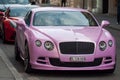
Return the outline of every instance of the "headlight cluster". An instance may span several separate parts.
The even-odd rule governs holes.
[[[50,51],[54,49],[54,44],[50,41],[46,41],[44,44],[45,50],[46,48],[49,52]],[[42,44],[43,43],[39,40],[36,40],[35,42],[36,46],[40,47]]]
[[[104,51],[105,50],[107,46],[106,42],[102,41],[99,43],[99,47],[101,51]]]
[[[54,46],[52,42],[48,41],[47,40],[44,44],[44,47],[48,50],[50,51],[54,49]]]
[[[114,41],[110,40],[109,39],[108,44],[111,48],[113,44],[113,42]]]
[[[42,44],[43,43],[39,40],[36,40],[35,42],[36,46],[40,47]]]
[[[104,51],[107,47],[107,43],[105,41],[101,41],[99,44],[99,47],[101,51]],[[113,41],[111,40],[108,41],[108,46],[112,47],[113,43]]]

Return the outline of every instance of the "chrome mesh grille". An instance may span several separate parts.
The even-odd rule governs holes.
[[[88,42],[63,42],[59,44],[60,48],[60,52],[63,54],[92,54],[94,51],[94,46],[95,48],[94,43]]]

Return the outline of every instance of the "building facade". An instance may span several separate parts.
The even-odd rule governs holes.
[[[67,7],[73,7],[86,9],[92,12],[97,13],[104,13],[113,14],[117,14],[117,0],[103,0],[105,1],[101,0],[67,0],[67,4],[66,2]],[[52,4],[60,6],[61,4],[61,0],[49,0],[50,4]],[[43,3],[41,2],[46,0],[44,0],[34,0],[39,4]]]

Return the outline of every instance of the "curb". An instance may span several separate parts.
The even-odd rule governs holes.
[[[7,57],[2,50],[1,48],[0,50],[0,55],[2,59],[7,66],[9,70],[10,70],[13,75],[15,79],[16,80],[23,80],[23,78],[22,78],[20,73],[17,72],[17,71],[12,64],[8,59]]]

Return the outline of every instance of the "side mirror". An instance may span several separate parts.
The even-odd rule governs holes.
[[[105,20],[104,19],[101,23],[101,27],[105,27],[110,25],[110,22]]]

